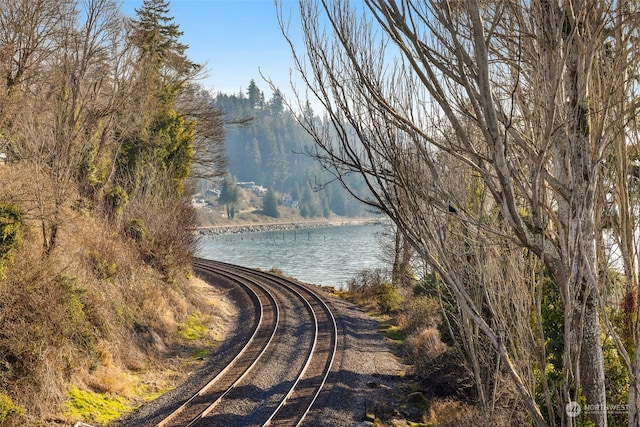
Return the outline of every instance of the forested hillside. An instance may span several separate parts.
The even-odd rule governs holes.
[[[116,0],[0,0],[0,267],[0,425],[41,425],[82,420],[102,423],[172,385],[163,377],[148,377],[158,366],[171,367],[175,374],[183,368],[174,357],[202,350],[205,342],[190,340],[194,327],[200,338],[207,338],[202,322],[214,309],[194,292],[189,275],[194,246],[195,214],[191,205],[194,177],[214,177],[224,172],[224,117],[195,82],[201,67],[187,58],[178,25],[172,20],[167,0],[145,0],[132,18],[123,15]]]
[[[335,178],[322,169],[320,164],[307,154],[313,143],[313,139],[298,122],[297,118],[286,106],[280,92],[276,89],[268,98],[252,79],[245,93],[231,94],[217,94],[214,101],[217,108],[225,111],[228,121],[247,119],[252,119],[243,126],[235,125],[229,126],[227,130],[226,146],[229,159],[229,172],[236,182],[253,182],[257,185],[272,189],[280,195],[280,200],[290,199],[305,217],[328,216],[332,213],[343,216],[354,216],[363,214],[362,205],[352,198],[340,184],[333,182]],[[352,190],[363,196],[367,193],[362,179],[352,178]],[[309,108],[305,114],[320,120]]]

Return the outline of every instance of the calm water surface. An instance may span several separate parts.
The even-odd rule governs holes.
[[[295,277],[302,281],[322,285],[341,287],[361,269],[385,267],[378,238],[380,232],[384,230],[384,225],[350,225],[342,226],[267,232],[258,232],[223,235],[209,235],[200,237],[198,255],[201,257],[240,265],[248,267],[265,269],[278,268],[286,275]]]

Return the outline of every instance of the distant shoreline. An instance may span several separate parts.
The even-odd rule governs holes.
[[[229,234],[287,230],[296,229],[304,229],[353,225],[372,225],[389,223],[387,219],[381,218],[351,218],[341,217],[332,219],[282,222],[250,223],[230,224],[198,227],[196,231],[200,235],[224,235]]]

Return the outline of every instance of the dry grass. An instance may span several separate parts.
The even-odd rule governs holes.
[[[475,407],[466,403],[454,400],[446,399],[436,399],[431,402],[428,419],[425,420],[428,424],[440,427],[476,427],[481,424],[482,416],[479,410]]]
[[[418,333],[425,328],[435,328],[438,324],[440,320],[440,315],[438,302],[435,299],[424,296],[408,297],[407,302],[397,316],[398,326],[404,330],[408,334]]]
[[[220,295],[210,294],[203,298],[199,294],[205,285],[189,282],[186,268],[174,265],[170,284],[165,273],[147,265],[137,243],[124,237],[107,221],[72,202],[60,206],[57,244],[48,256],[44,255],[38,204],[33,196],[35,181],[31,171],[0,167],[0,193],[2,199],[20,206],[27,213],[28,221],[22,231],[23,244],[6,270],[6,279],[0,281],[0,389],[16,407],[30,408],[23,413],[15,410],[3,425],[36,425],[66,418],[64,412],[78,414],[67,409],[70,390],[78,390],[77,396],[93,395],[120,396],[135,405],[167,389],[184,377],[194,362],[193,354],[210,348],[227,332],[222,325],[225,319],[217,314]],[[187,323],[190,315],[204,320],[202,338],[186,343],[179,335],[180,325]],[[48,201],[40,207],[51,209]]]
[[[524,410],[517,410],[522,408],[519,398],[508,379],[501,376],[495,403],[495,409],[484,414],[475,397],[476,392],[472,377],[468,373],[460,356],[454,349],[442,342],[438,327],[440,322],[440,308],[437,301],[426,296],[415,296],[407,295],[399,310],[391,315],[384,315],[377,310],[377,290],[385,278],[382,272],[365,271],[349,282],[348,291],[333,291],[335,295],[350,301],[364,308],[380,320],[379,329],[386,337],[397,343],[405,362],[412,366],[415,380],[411,380],[403,386],[407,388],[397,394],[405,397],[394,404],[411,408],[409,419],[394,419],[392,425],[404,425],[438,427],[473,427],[484,424],[499,427],[517,425],[527,425],[529,421]],[[425,399],[426,405],[411,402],[410,396],[417,393]]]
[[[416,372],[427,372],[433,368],[438,358],[448,350],[448,346],[441,341],[439,332],[436,328],[430,327],[426,327],[421,331],[410,335],[406,338],[404,347],[405,351],[405,356],[407,360],[414,368]]]
[[[120,368],[114,365],[108,366],[101,365],[88,377],[86,383],[88,388],[96,392],[108,393],[125,397],[131,397],[133,393],[133,389],[134,383],[128,374]]]

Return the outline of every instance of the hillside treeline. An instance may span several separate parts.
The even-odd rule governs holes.
[[[224,111],[228,121],[244,118],[251,119],[245,126],[230,126],[226,133],[226,147],[229,159],[229,172],[235,181],[250,182],[272,189],[284,198],[288,198],[298,206],[303,217],[329,216],[331,213],[342,216],[355,216],[363,214],[363,205],[351,197],[343,187],[308,154],[313,144],[313,139],[300,124],[301,117],[297,117],[288,107],[279,90],[274,90],[270,97],[266,98],[264,93],[252,79],[246,91],[235,94],[217,94],[214,100],[215,106]],[[363,180],[353,176],[349,179],[351,190],[363,197],[368,194]],[[303,114],[317,121],[321,121],[309,107]]]
[[[132,18],[123,15],[116,0],[0,0],[0,257],[0,422],[28,425],[70,411],[68,401],[73,391],[130,393],[120,372],[125,369],[141,370],[168,349],[186,316],[208,309],[191,295],[187,279],[194,243],[190,177],[212,177],[220,174],[225,164],[223,116],[194,81],[201,69],[186,56],[181,34],[165,0],[145,0]]]

